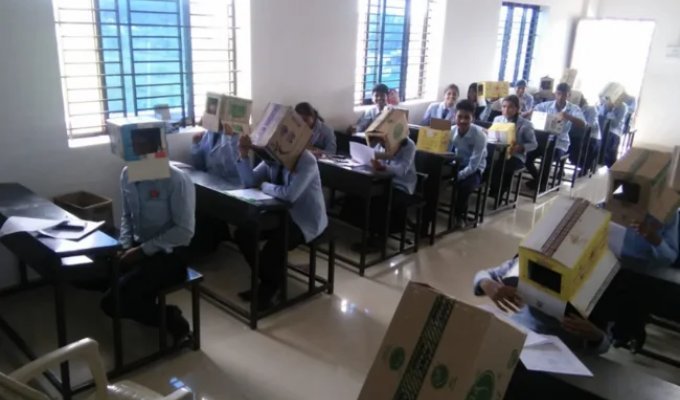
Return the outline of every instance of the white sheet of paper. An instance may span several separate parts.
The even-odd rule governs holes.
[[[593,377],[592,373],[558,337],[547,335],[539,335],[548,340],[541,343],[537,343],[530,346],[525,345],[521,354],[520,358],[524,366],[529,370],[571,375]]]
[[[609,225],[608,236],[608,243],[610,250],[614,253],[617,258],[621,257],[626,231],[625,227],[612,221]]]
[[[524,346],[525,347],[549,342],[549,339],[542,335],[536,333],[528,329],[514,320],[510,318],[511,314],[506,313],[502,311],[496,307],[488,304],[478,306],[482,309],[492,313],[500,319],[508,323],[516,328],[521,331],[527,334]]]
[[[259,189],[255,189],[249,188],[251,189],[245,189],[229,190],[225,192],[227,194],[231,196],[239,198],[243,200],[250,201],[263,201],[275,199],[273,197],[268,195],[264,193]]]
[[[351,158],[355,161],[362,165],[369,165],[375,154],[375,150],[363,144],[358,143],[354,142],[350,142],[350,150]]]
[[[104,225],[105,221],[83,221],[87,223],[84,229],[80,231],[76,231],[64,230],[48,228],[37,231],[42,235],[58,239],[75,240],[75,241],[79,240],[93,232],[98,229],[103,225]]]
[[[18,232],[35,232],[43,229],[47,229],[55,226],[61,223],[61,220],[56,220],[33,218],[28,217],[10,216],[5,222],[0,229],[0,237]]]

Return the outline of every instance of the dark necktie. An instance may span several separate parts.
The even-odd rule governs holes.
[[[442,113],[442,117],[440,118],[445,119],[446,119],[449,113],[449,109],[447,108],[445,108]]]
[[[278,165],[277,168],[278,169],[277,172],[276,177],[274,182],[273,182],[275,185],[284,186],[284,168],[282,165]]]
[[[220,138],[221,133],[216,133],[218,132],[214,133],[213,132],[212,148],[215,148]]]

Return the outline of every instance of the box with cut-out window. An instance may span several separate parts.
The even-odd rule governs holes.
[[[397,108],[385,108],[381,113],[371,124],[367,129],[365,133],[367,142],[370,144],[372,137],[381,139],[387,155],[391,157],[396,154],[400,147],[403,140],[407,138],[409,134],[408,121],[408,110]]]
[[[110,139],[111,151],[126,162],[128,169],[128,178],[130,182],[145,180],[166,178],[170,176],[168,152],[168,147],[165,132],[165,123],[156,119],[147,117],[128,117],[130,118],[111,119],[107,120],[107,129]]]
[[[610,82],[603,88],[599,95],[600,99],[611,102],[615,105],[620,105],[623,101],[626,94],[623,85],[614,82]]]
[[[597,208],[586,200],[577,198],[558,197],[532,230],[522,242],[519,249],[519,284],[518,289],[521,297],[527,304],[557,318],[564,316],[568,308],[575,311],[587,318],[618,269],[617,259],[608,247],[608,229],[611,216],[609,212],[603,209]]]
[[[312,137],[312,131],[292,107],[274,103],[270,103],[265,111],[264,116],[250,135],[253,146],[253,150],[260,158],[277,162],[283,165],[290,171],[294,171],[299,157],[307,147]]]
[[[206,104],[204,113],[200,124],[206,129],[210,131],[217,132],[222,129],[221,122],[224,122],[232,126],[235,131],[241,133],[248,134],[250,129],[249,125],[252,111],[252,100],[245,99],[212,92],[206,93]]]
[[[484,81],[477,84],[478,97],[485,99],[497,99],[508,96],[509,92],[509,83],[504,81]]]
[[[669,220],[677,210],[680,205],[680,196],[668,186],[668,177],[671,171],[671,153],[641,148],[632,148],[610,168],[610,181],[607,199],[607,208],[612,214],[612,221],[624,226],[642,222],[648,214],[663,223]]]

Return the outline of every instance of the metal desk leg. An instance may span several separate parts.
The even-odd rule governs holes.
[[[390,230],[391,214],[392,194],[393,192],[391,182],[387,188],[387,203],[386,210],[385,227],[383,232],[384,236],[382,242],[381,256],[381,260],[387,259],[387,243],[389,236]],[[406,224],[406,221],[403,222]]]
[[[283,230],[283,244],[282,248],[283,252],[282,257],[282,265],[284,266],[281,271],[282,275],[282,285],[281,289],[282,293],[282,297],[284,302],[288,300],[288,273],[287,269],[288,263],[288,253],[289,233],[289,229],[288,225],[289,223],[288,212],[283,212],[281,218],[281,226]]]
[[[259,242],[260,242],[260,225],[256,223],[254,235],[255,243],[254,259],[251,277],[251,282],[252,296],[250,304],[250,309],[249,324],[250,328],[254,330],[257,329],[259,294],[259,282],[260,260]]]
[[[62,348],[68,344],[67,340],[65,308],[64,289],[64,281],[58,272],[55,277],[54,287],[56,319],[58,348]],[[61,390],[63,399],[70,400],[71,398],[70,371],[68,362],[65,362],[60,365],[61,379]]]
[[[364,276],[366,265],[367,241],[367,234],[370,229],[370,214],[371,198],[369,197],[365,199],[364,218],[364,225],[361,234],[361,248],[359,268],[359,272],[360,276]]]
[[[120,292],[119,288],[120,276],[120,264],[118,259],[114,258],[112,261],[111,283],[111,287],[114,306],[113,325],[114,355],[114,370],[119,372],[123,367],[123,355],[122,332],[120,314]]]

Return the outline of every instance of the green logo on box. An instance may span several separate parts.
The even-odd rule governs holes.
[[[519,351],[516,349],[514,349],[511,354],[510,358],[508,362],[507,368],[510,369],[514,368],[519,358]]]
[[[394,126],[393,133],[393,139],[396,141],[400,140],[403,137],[405,128],[403,124],[399,123]]]
[[[444,387],[448,381],[449,377],[449,370],[445,365],[441,364],[435,367],[432,372],[431,377],[431,382],[432,386],[436,389],[440,389]]]
[[[466,400],[492,400],[495,387],[495,378],[493,372],[488,370],[481,374],[466,396]]]
[[[406,358],[405,351],[402,347],[395,347],[391,352],[389,358],[389,363],[390,369],[394,371],[398,370],[402,367],[404,363]]]
[[[244,118],[246,115],[247,107],[243,104],[231,104],[230,111],[230,116],[234,118]]]

